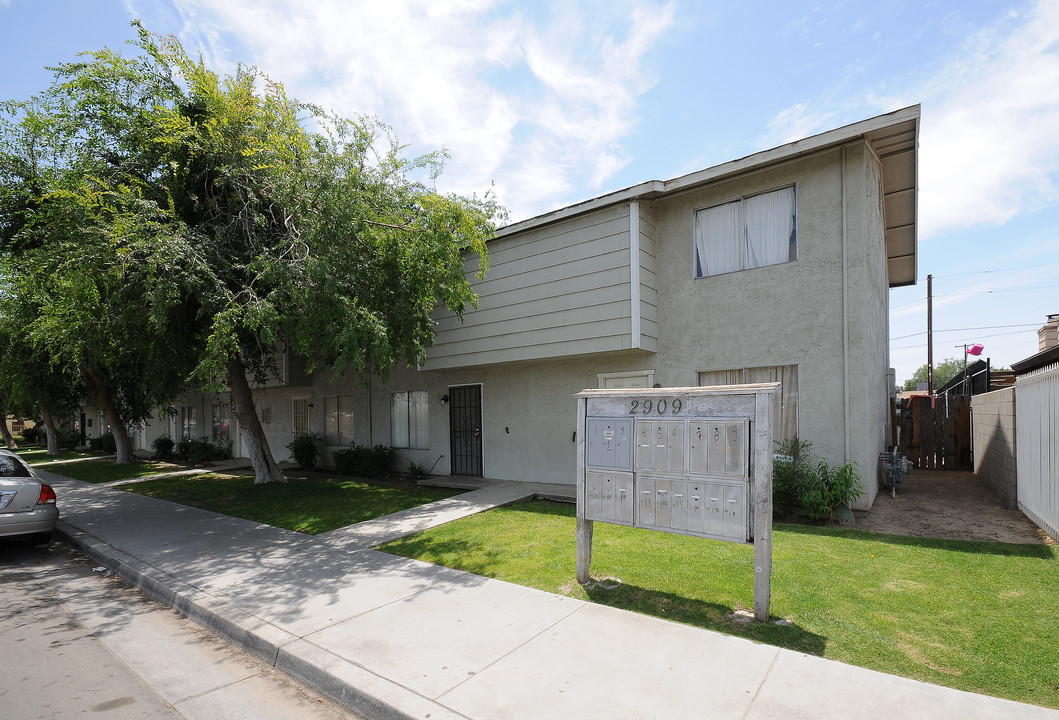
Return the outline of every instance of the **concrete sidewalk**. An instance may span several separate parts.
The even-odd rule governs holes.
[[[556,718],[812,718],[816,720],[874,718],[985,719],[1059,718],[1059,712],[925,684],[782,649],[385,554],[369,545],[488,507],[525,491],[501,483],[428,507],[313,537],[41,472],[57,489],[61,513],[60,532],[94,559],[160,599],[287,672],[370,717],[491,720]]]

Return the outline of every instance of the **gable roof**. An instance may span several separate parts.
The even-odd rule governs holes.
[[[613,205],[644,199],[653,199],[666,194],[690,189],[770,165],[805,156],[860,140],[866,140],[880,159],[882,171],[886,247],[890,288],[915,284],[917,272],[916,228],[917,222],[919,104],[838,128],[666,181],[652,180],[503,227],[496,232],[499,237],[558,221]]]

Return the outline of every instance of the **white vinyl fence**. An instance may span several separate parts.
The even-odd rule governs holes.
[[[1059,540],[1059,362],[1019,377],[1016,384],[1016,435],[1018,502],[1020,509],[1052,537]]]

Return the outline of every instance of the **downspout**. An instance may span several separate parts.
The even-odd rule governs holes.
[[[629,206],[630,226],[630,310],[631,321],[630,330],[632,348],[641,348],[641,315],[640,256],[639,205],[638,201],[632,201]]]
[[[846,180],[847,170],[846,153],[847,147],[843,146],[841,150],[841,173],[840,177],[841,195],[842,272],[843,354],[843,384],[844,406],[844,455],[846,464],[850,462],[850,390],[849,367],[849,321],[848,298],[847,247],[848,238],[847,227],[847,203]]]

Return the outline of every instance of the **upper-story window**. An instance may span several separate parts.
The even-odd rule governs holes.
[[[794,186],[749,197],[696,211],[694,231],[695,277],[705,277],[793,261],[797,258],[797,234],[795,188]]]

